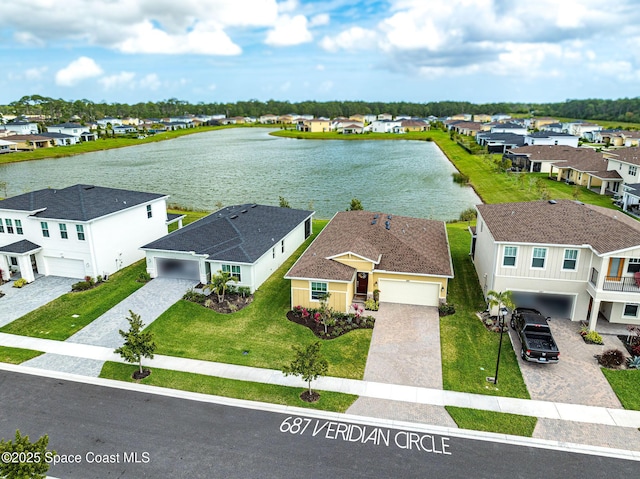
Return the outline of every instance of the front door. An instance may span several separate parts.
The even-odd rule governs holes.
[[[623,258],[612,257],[610,259],[609,266],[608,270],[607,279],[611,281],[619,281],[621,280],[623,265]]]
[[[368,286],[368,273],[360,272],[357,275],[357,284],[356,293],[359,294],[367,294]]]
[[[32,270],[34,274],[38,274],[38,270],[37,265],[35,253],[29,256],[31,261]]]

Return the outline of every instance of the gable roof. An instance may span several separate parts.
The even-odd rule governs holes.
[[[578,245],[589,245],[600,254],[640,246],[640,222],[619,211],[568,200],[558,200],[554,203],[547,201],[539,201],[519,203],[483,204],[476,207],[496,242],[540,244]]]
[[[340,281],[351,281],[356,269],[329,258],[348,253],[352,253],[375,262],[380,261],[374,269],[384,271],[453,277],[453,273],[446,230],[443,222],[402,216],[395,216],[365,211],[349,211],[337,213],[285,276],[285,278],[304,278]],[[387,220],[390,227],[386,229]]]
[[[210,260],[218,260],[234,262],[253,263],[273,247],[280,246],[279,242],[297,226],[313,215],[312,211],[253,204],[244,204],[224,208],[142,247],[142,249],[149,249],[167,251],[191,252],[206,256]]]
[[[508,151],[509,154],[518,156],[525,155],[532,161],[553,161],[555,166],[562,168],[572,168],[579,171],[588,172],[595,172],[606,171],[608,162],[601,153],[591,148],[584,148],[561,145],[529,145]]]
[[[23,254],[31,252],[41,248],[41,246],[34,243],[28,240],[21,240],[11,244],[0,247],[0,252],[6,253],[19,254]]]
[[[161,198],[167,195],[79,184],[61,189],[43,189],[8,198],[0,201],[0,210],[15,210],[33,212],[33,216],[45,218],[65,220],[88,221]]]
[[[607,156],[614,160],[620,161],[636,165],[640,165],[640,147],[630,147],[626,148],[622,148],[614,151],[606,151]]]

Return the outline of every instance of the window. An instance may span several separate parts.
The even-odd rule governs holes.
[[[60,234],[61,238],[64,239],[68,239],[68,236],[66,224],[59,224]]]
[[[597,284],[598,280],[598,271],[594,268],[591,269],[590,279],[590,283],[594,285],[594,286]]]
[[[78,240],[84,241],[85,239],[85,237],[83,225],[76,224],[76,229]]]
[[[222,271],[225,272],[229,273],[236,278],[239,283],[241,282],[241,267],[238,265],[233,265],[223,264],[222,267]]]
[[[21,220],[17,219],[15,220],[16,230],[17,234],[22,235],[23,235],[23,230]]]
[[[272,256],[275,260],[276,255],[276,251],[275,247],[273,248],[272,249]]]
[[[311,282],[311,300],[319,300],[326,295],[328,290],[327,287],[327,283]]]
[[[284,240],[281,240],[281,252],[284,253],[285,251],[285,247]]]
[[[533,248],[533,254],[531,268],[544,268],[545,264],[546,252],[546,248]]]
[[[576,270],[578,253],[578,250],[572,249],[566,249],[564,252],[563,270]]]
[[[628,263],[627,270],[628,273],[635,273],[639,271],[640,271],[640,258],[630,258]]]
[[[623,316],[628,317],[634,317],[634,318],[638,316],[638,311],[640,306],[637,304],[626,304],[625,303],[624,308]]]
[[[50,235],[47,222],[42,222],[40,223],[41,225],[42,233],[43,237],[50,237]]]
[[[513,246],[505,246],[504,251],[503,262],[503,266],[515,266],[516,262],[517,251],[517,247]]]
[[[4,233],[5,232],[2,220],[0,217],[0,233]]]
[[[11,219],[5,219],[5,221],[7,233],[12,234],[14,233],[14,231]]]
[[[152,218],[152,212],[151,205],[148,205],[146,206],[147,218]]]
[[[631,166],[630,164],[629,169],[629,175],[634,176],[636,176],[637,171],[637,167],[635,166]]]

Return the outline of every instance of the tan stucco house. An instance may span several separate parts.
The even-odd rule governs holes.
[[[361,300],[372,297],[374,289],[379,289],[381,302],[436,306],[446,300],[448,279],[454,277],[445,222],[364,211],[338,212],[305,252],[284,277],[291,280],[291,306],[318,307],[320,298],[329,292],[329,305],[337,311],[347,312],[356,298]]]

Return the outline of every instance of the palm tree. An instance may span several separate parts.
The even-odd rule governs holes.
[[[513,310],[515,306],[512,297],[512,291],[497,292],[491,289],[487,294],[487,298],[489,301],[489,306],[490,310],[494,307],[498,306],[498,317],[500,328],[500,337],[496,368],[493,384],[497,384],[500,358],[504,328],[504,320],[503,307]]]
[[[215,292],[218,297],[218,302],[221,303],[224,301],[224,296],[226,292],[227,288],[227,284],[231,281],[237,283],[238,279],[234,276],[232,276],[230,272],[219,270],[211,276],[211,283],[205,286],[204,290],[205,289]]]

